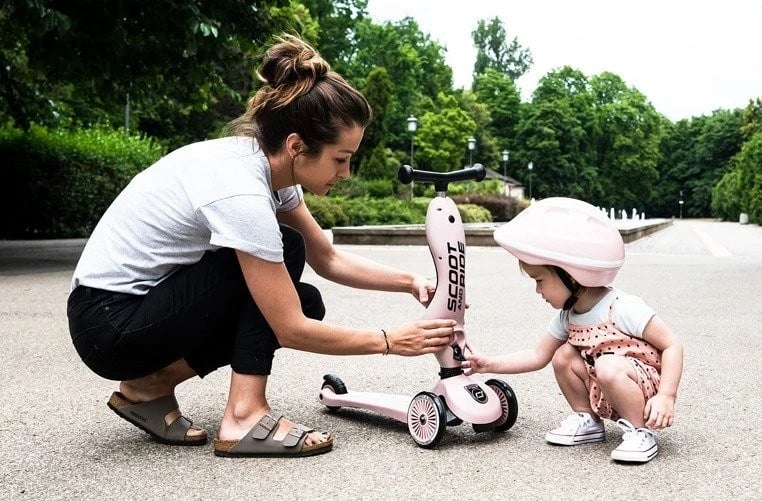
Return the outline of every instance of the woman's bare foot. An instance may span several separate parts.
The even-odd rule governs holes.
[[[218,440],[227,441],[237,441],[243,438],[260,420],[260,419],[271,410],[267,408],[265,411],[254,413],[248,416],[237,418],[224,416],[218,433]],[[278,423],[278,427],[273,436],[274,440],[278,441],[282,440],[288,433],[292,429],[297,425],[283,416]],[[326,432],[319,432],[315,431],[308,434],[304,445],[309,446],[326,442],[330,437],[330,433]]]
[[[130,401],[136,403],[145,403],[169,395],[173,395],[176,385],[196,375],[184,360],[180,360],[150,375],[137,379],[122,381],[119,386],[121,394]],[[199,437],[206,436],[207,432],[202,428],[192,424],[187,433],[188,437]],[[167,414],[163,419],[168,426],[182,416],[182,412],[178,409]]]

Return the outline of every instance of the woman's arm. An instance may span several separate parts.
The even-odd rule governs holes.
[[[465,355],[466,361],[461,364],[466,370],[467,374],[476,373],[514,374],[535,371],[546,366],[552,359],[553,355],[565,342],[558,339],[545,332],[534,349],[517,352],[502,356],[486,356],[472,351]]]
[[[419,320],[407,323],[395,328],[380,326],[372,330],[350,329],[308,318],[302,312],[300,300],[284,263],[267,261],[237,250],[237,255],[250,293],[266,320],[273,330],[281,346],[310,352],[340,355],[352,355],[384,353],[388,350],[381,328],[387,327],[387,338],[389,343],[389,353],[409,356],[436,352],[450,343],[455,323],[453,320]]]
[[[302,201],[293,211],[278,214],[278,221],[300,231],[305,240],[307,262],[314,271],[321,276],[336,283],[354,288],[394,292],[409,292],[418,300],[426,304],[433,289],[429,283],[421,276],[384,265],[358,255],[342,251],[333,246]]]

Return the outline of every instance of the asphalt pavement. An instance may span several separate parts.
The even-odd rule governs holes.
[[[160,445],[115,415],[105,404],[117,384],[96,377],[81,363],[69,340],[65,310],[71,277],[83,240],[0,243],[0,499],[206,499],[691,499],[761,499],[762,399],[760,369],[762,310],[762,227],[728,222],[677,220],[670,226],[626,245],[626,262],[614,284],[647,300],[683,340],[686,355],[674,426],[658,433],[660,454],[647,465],[620,465],[611,461],[609,452],[619,444],[620,430],[607,421],[607,442],[570,448],[546,445],[543,435],[570,412],[548,367],[535,373],[499,377],[509,383],[519,399],[519,418],[508,432],[476,434],[468,424],[449,427],[437,449],[425,450],[414,444],[405,424],[365,411],[330,413],[316,400],[324,373],[338,374],[349,389],[411,395],[434,388],[438,368],[434,357],[330,356],[279,350],[269,389],[270,405],[289,418],[335,434],[334,451],[317,457],[294,459],[228,459],[215,457],[211,446],[183,448]],[[554,312],[533,293],[533,282],[521,274],[514,258],[500,248],[470,246],[467,257],[467,337],[483,352],[502,353],[532,347]],[[327,282],[307,269],[305,279],[322,289],[329,322],[358,327],[387,328],[422,315],[422,308],[408,295],[353,290]],[[203,380],[194,379],[178,387],[177,396],[184,412],[214,435],[225,404],[230,372],[222,368]],[[345,249],[385,263],[429,275],[434,274],[430,254],[425,246],[341,245]]]

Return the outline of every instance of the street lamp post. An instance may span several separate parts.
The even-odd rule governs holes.
[[[414,167],[414,136],[417,129],[417,125],[418,121],[416,117],[412,115],[410,115],[407,120],[407,130],[411,133],[410,156],[410,163],[411,167]]]
[[[472,136],[467,139],[468,144],[469,156],[469,167],[473,166],[473,152],[475,148],[476,143],[476,139]]]
[[[679,193],[679,197],[680,195],[679,201],[680,219],[682,219],[683,215],[683,207],[684,203],[683,196],[683,190],[680,190]]]
[[[503,176],[507,178],[507,165],[509,158],[509,152],[506,148],[502,151],[503,169]]]
[[[532,177],[533,163],[531,160],[528,164],[529,176],[529,198],[531,201],[532,197]]]

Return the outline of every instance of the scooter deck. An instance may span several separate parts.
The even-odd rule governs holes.
[[[321,389],[319,396],[320,402],[329,407],[339,407],[358,408],[373,411],[404,423],[407,423],[407,417],[408,409],[413,397],[395,394],[391,394],[372,392],[350,391],[343,394],[337,394],[329,387]]]

